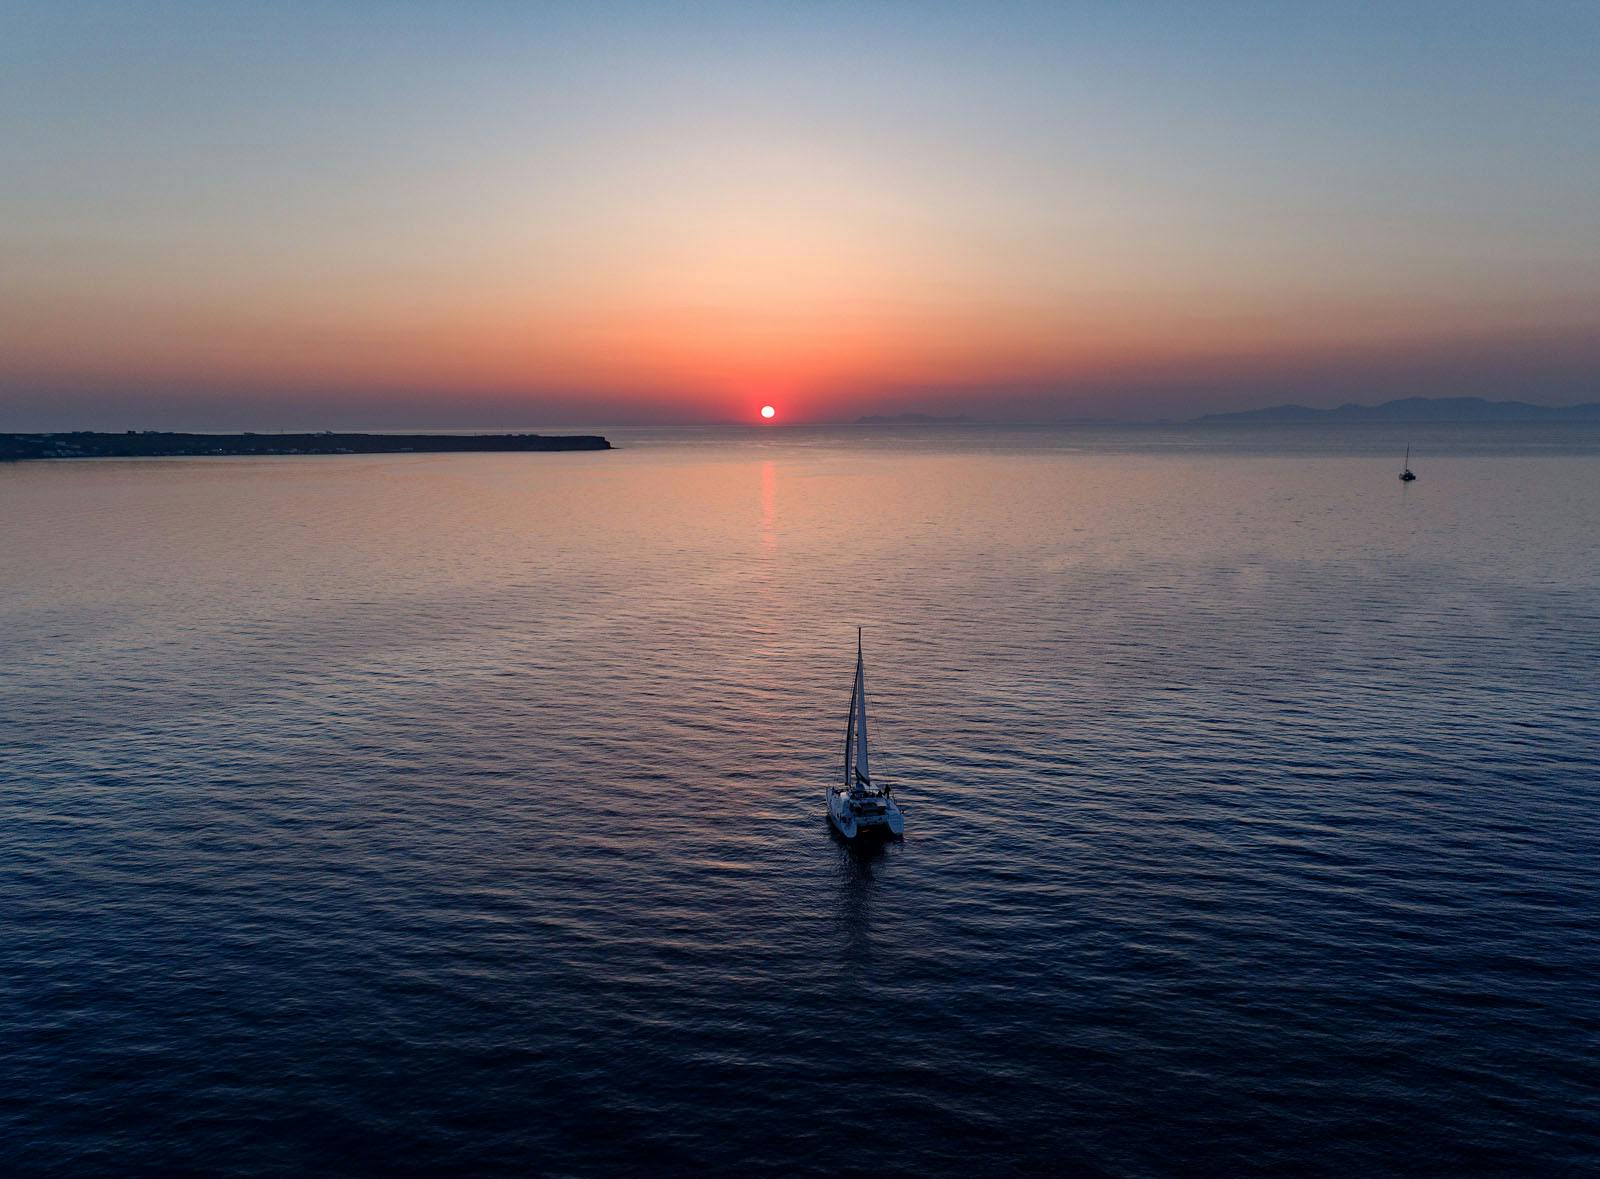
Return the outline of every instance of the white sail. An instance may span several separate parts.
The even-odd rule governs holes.
[[[855,780],[865,785],[870,783],[866,702],[864,684],[864,665],[860,645],[860,634],[858,629],[858,658],[853,696],[854,708],[853,725],[855,741]]]
[[[858,654],[858,675],[853,685],[844,748],[843,771],[844,785],[847,790],[853,782],[852,770],[856,725],[857,702],[861,686],[859,651]]]

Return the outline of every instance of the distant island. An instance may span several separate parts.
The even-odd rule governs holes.
[[[882,424],[957,424],[968,423],[973,420],[964,415],[948,416],[940,416],[917,412],[905,412],[892,415],[868,415],[857,418],[855,424],[877,425]]]
[[[606,450],[612,447],[604,436],[517,434],[475,435],[338,433],[262,434],[208,434],[143,431],[116,433],[78,431],[57,433],[0,433],[0,460],[87,458],[254,456],[369,454],[424,452],[533,452]]]
[[[1349,403],[1330,409],[1318,409],[1295,405],[1286,405],[1245,411],[1205,415],[1193,420],[1201,424],[1395,422],[1534,422],[1600,421],[1600,403],[1587,403],[1562,407],[1549,407],[1514,401],[1492,401],[1475,397],[1441,398],[1412,397],[1369,406]]]

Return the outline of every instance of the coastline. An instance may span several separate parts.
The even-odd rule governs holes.
[[[322,455],[452,452],[545,452],[610,450],[612,445],[603,435],[494,434],[490,435],[323,433],[268,434],[209,434],[150,431],[107,432],[77,431],[52,433],[0,433],[0,461],[40,459]]]

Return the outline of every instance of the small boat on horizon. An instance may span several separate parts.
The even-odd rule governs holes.
[[[1406,448],[1402,471],[1399,476],[1400,481],[1407,483],[1416,480],[1417,476],[1409,469],[1409,443]]]
[[[858,655],[845,741],[843,782],[828,788],[828,818],[840,835],[849,840],[871,835],[900,836],[904,829],[903,816],[893,800],[891,787],[875,785],[870,776],[861,628],[858,627]]]

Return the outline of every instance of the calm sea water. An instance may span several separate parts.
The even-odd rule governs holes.
[[[1600,1158],[1600,431],[1496,428],[1414,431],[1416,485],[1401,487],[1391,431],[946,430],[610,432],[625,448],[608,454],[111,461],[0,466],[0,1170],[21,1175],[1055,1174],[1273,1176],[1591,1174]],[[857,624],[864,625],[877,774],[894,783],[909,826],[903,842],[860,855],[831,838],[821,800],[840,759]]]

